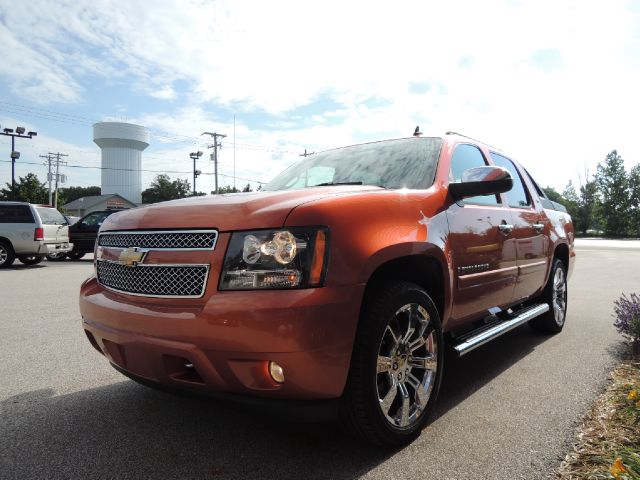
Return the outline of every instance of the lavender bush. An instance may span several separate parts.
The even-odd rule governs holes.
[[[614,302],[615,321],[614,324],[619,333],[636,344],[640,344],[640,295],[633,293],[628,297],[623,294],[619,299]]]

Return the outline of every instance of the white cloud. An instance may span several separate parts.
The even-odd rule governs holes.
[[[622,1],[524,2],[431,2],[409,1],[395,3],[327,1],[321,3],[238,1],[195,2],[171,1],[126,3],[34,0],[20,9],[7,9],[0,27],[0,43],[10,46],[0,76],[5,78],[16,95],[34,102],[91,102],[83,85],[92,77],[127,82],[133,91],[172,102],[163,114],[127,110],[133,120],[171,134],[157,135],[149,152],[188,159],[188,150],[199,146],[194,139],[204,130],[230,131],[232,120],[215,114],[222,105],[236,110],[238,144],[279,145],[290,152],[336,146],[362,140],[409,135],[417,123],[427,135],[455,129],[498,145],[522,160],[541,183],[561,188],[586,162],[592,169],[614,147],[633,163],[640,161],[640,149],[634,140],[640,97],[632,94],[640,82],[640,62],[632,59],[638,42],[638,17]],[[266,178],[296,156],[281,158],[276,153],[245,148],[236,152],[246,176]],[[292,109],[329,96],[341,106],[332,111],[311,112],[304,120],[292,118]],[[241,117],[261,111],[275,116],[271,125],[249,130]],[[380,106],[368,101],[372,98],[381,99]]]

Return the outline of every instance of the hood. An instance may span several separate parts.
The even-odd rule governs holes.
[[[301,204],[329,197],[356,195],[381,189],[374,186],[332,186],[280,191],[239,193],[194,197],[158,203],[120,212],[107,217],[100,231],[115,230],[193,228],[214,228],[220,231],[245,230],[278,227],[283,225],[287,216],[292,209]]]

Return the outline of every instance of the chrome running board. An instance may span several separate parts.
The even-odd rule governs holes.
[[[538,304],[528,307],[523,310],[516,316],[507,320],[502,321],[487,329],[484,329],[475,335],[473,332],[459,344],[454,346],[455,351],[461,356],[517,327],[542,314],[549,311],[549,304]]]

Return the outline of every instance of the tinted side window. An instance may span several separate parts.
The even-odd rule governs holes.
[[[81,222],[83,224],[87,226],[94,226],[98,225],[99,227],[103,223],[105,218],[110,215],[110,212],[96,212],[98,213],[93,213],[86,216]]]
[[[466,144],[461,144],[456,147],[451,161],[450,182],[452,183],[461,181],[463,172],[468,169],[487,165],[483,155],[477,147]],[[488,205],[495,205],[499,203],[496,195],[486,195],[482,196],[470,197],[463,200],[464,203],[468,203]]]
[[[540,198],[546,198],[546,194],[544,192],[539,186],[528,171],[529,170],[523,169],[526,175],[529,179],[531,183],[534,187],[536,191]]]
[[[0,205],[0,223],[34,223],[33,215],[29,206],[25,205]]]
[[[512,161],[501,155],[491,152],[491,157],[495,165],[505,168],[510,174],[513,180],[513,186],[511,190],[505,193],[509,206],[514,207],[526,207],[531,205],[530,198],[519,173]]]

